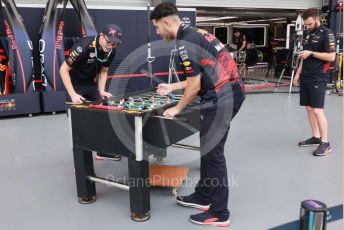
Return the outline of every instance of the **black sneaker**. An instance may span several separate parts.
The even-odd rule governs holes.
[[[210,225],[218,227],[226,227],[230,226],[230,220],[228,216],[228,218],[224,218],[218,217],[214,215],[207,211],[205,212],[193,215],[190,216],[189,220],[193,223],[201,225]]]
[[[313,136],[313,137],[310,138],[304,141],[300,141],[298,144],[298,146],[303,147],[315,146],[319,146],[321,143],[321,139],[319,138],[317,138]]]
[[[99,153],[97,151],[96,160],[108,160],[119,161],[121,160],[121,156],[117,155],[113,155],[101,153]]]
[[[209,210],[210,204],[210,203],[201,202],[197,199],[194,196],[196,195],[192,194],[188,196],[178,196],[176,199],[177,203],[181,205],[186,207],[190,207],[198,209],[202,211],[206,211]]]
[[[332,149],[328,141],[326,144],[326,142],[322,142],[318,147],[317,149],[313,151],[313,155],[316,156],[324,156],[329,155],[332,151]]]

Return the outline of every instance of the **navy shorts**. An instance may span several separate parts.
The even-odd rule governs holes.
[[[301,81],[300,84],[300,105],[303,106],[309,106],[313,108],[324,108],[325,97],[326,93],[327,83],[322,81],[323,82],[309,81]]]

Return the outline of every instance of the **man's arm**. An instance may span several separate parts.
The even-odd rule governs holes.
[[[172,90],[173,88],[172,92],[173,91],[184,89],[187,87],[187,80],[186,80],[184,81],[183,81],[175,83],[172,84]]]
[[[65,61],[64,61],[60,68],[60,75],[65,88],[67,91],[67,92],[71,98],[73,103],[82,103],[85,99],[80,95],[76,93],[73,86],[71,82],[70,74],[69,74],[72,69],[72,68],[67,65]]]
[[[239,49],[239,51],[243,50],[246,46],[247,42],[246,37],[247,36],[243,35],[243,40],[242,45]]]
[[[301,59],[297,70],[295,74],[295,76],[293,80],[293,84],[296,86],[299,86],[299,82],[300,76],[302,70],[303,64],[303,59]]]
[[[300,75],[302,70],[303,64],[303,59],[301,59],[297,70],[296,74]]]
[[[328,62],[332,62],[335,61],[336,56],[335,43],[335,38],[333,33],[328,31],[327,31],[324,37],[325,38],[321,40],[321,44],[324,48],[324,50],[320,50],[323,52],[319,52],[311,51],[307,50],[301,51],[299,56],[304,59],[306,59],[311,56],[320,60]]]
[[[101,72],[100,70],[98,82],[99,93],[101,97],[105,97],[107,98],[112,97],[112,94],[108,92],[105,91],[106,82],[107,80],[107,76],[108,68],[106,67],[102,67]]]
[[[178,85],[181,86],[186,86],[185,88],[184,95],[176,106],[169,109],[164,112],[164,116],[169,117],[173,117],[180,113],[180,111],[188,105],[198,94],[201,88],[201,77],[198,73],[198,75],[192,77],[188,77],[186,81],[186,83],[182,83]]]
[[[158,85],[158,87],[157,92],[161,95],[166,95],[174,91],[179,90],[186,88],[187,84],[187,80],[179,82],[170,84],[163,83]]]
[[[334,52],[317,52],[306,50],[300,52],[299,57],[303,59],[306,59],[312,55],[313,55],[314,58],[316,58],[320,60],[332,62],[335,60],[336,53]]]
[[[324,61],[327,61],[331,62],[335,61],[336,53],[337,52],[324,53],[326,52],[313,52],[313,57]]]
[[[198,75],[193,77],[188,77],[186,81],[186,87],[184,93],[184,94],[181,100],[177,105],[180,110],[181,110],[187,106],[198,94],[201,88],[201,77],[202,76]]]

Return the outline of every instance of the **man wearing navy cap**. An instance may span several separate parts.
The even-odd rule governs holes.
[[[93,101],[103,98],[108,98],[112,96],[112,94],[105,91],[105,87],[107,78],[107,74],[109,66],[115,56],[116,48],[122,43],[120,39],[122,35],[121,29],[117,26],[112,24],[108,24],[103,29],[99,35],[88,37],[81,39],[76,43],[60,68],[60,75],[67,92],[67,101],[75,103],[81,103],[86,100]],[[110,155],[97,153],[98,160],[99,158],[105,159],[120,160],[120,156],[114,157]]]

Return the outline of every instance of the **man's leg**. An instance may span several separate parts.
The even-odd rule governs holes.
[[[313,110],[314,116],[316,120],[318,125],[321,138],[321,142],[317,149],[313,151],[313,155],[318,156],[324,156],[329,155],[332,151],[332,149],[328,141],[328,124],[324,111],[324,106],[326,91],[326,82],[314,82],[314,87],[312,87],[311,96],[311,105],[314,109]]]
[[[312,137],[308,139],[299,142],[298,145],[302,147],[314,146],[318,146],[321,143],[320,138],[320,132],[316,118],[314,114],[314,108],[312,107],[311,100],[311,91],[313,86],[314,88],[314,84],[312,82],[304,81],[301,80],[300,85],[300,105],[305,107],[307,113],[310,126],[311,127]]]
[[[222,137],[226,136],[225,139],[227,138],[227,134],[226,130],[222,132],[222,136],[219,138],[213,133],[220,130],[212,126],[216,125],[214,121],[217,113],[216,109],[209,109],[207,110],[201,110],[200,114],[201,118],[200,142],[201,156],[200,179],[195,188],[195,192],[188,196],[183,196],[177,197],[177,203],[178,203],[184,206],[196,208],[206,212],[209,208],[214,191],[214,187],[211,186],[214,181],[217,183],[221,182],[227,179],[227,172],[225,160],[223,154],[223,146],[221,146]],[[225,204],[225,209],[227,209],[227,201]],[[228,192],[225,192],[224,194],[228,196]],[[222,120],[223,123],[222,117],[217,120]],[[224,175],[221,174],[225,171]],[[214,171],[217,172],[214,175]],[[226,124],[221,124],[224,126]],[[225,177],[226,179],[221,178]]]
[[[313,109],[312,114],[313,112],[315,123],[316,121],[316,126],[318,130],[322,142],[327,142],[327,125],[327,121],[326,117],[324,113],[324,105],[325,101],[326,89],[327,85],[326,82],[313,82],[311,89],[310,87],[310,92],[311,98],[310,96],[311,106]]]
[[[317,129],[318,127],[320,137],[322,142],[328,142],[328,124],[324,111],[324,109],[320,108],[313,108],[314,112],[313,112],[316,123]]]
[[[228,208],[229,185],[227,172],[226,161],[224,154],[224,146],[226,142],[228,134],[230,122],[233,112],[226,111],[222,109],[218,109],[216,110],[210,110],[202,112],[203,118],[201,121],[201,178],[199,183],[195,190],[195,194],[202,199],[208,200],[211,204],[208,211],[190,216],[190,221],[197,224],[221,226],[225,227],[230,225],[229,216],[230,214]]]
[[[332,151],[332,149],[329,142],[328,141],[328,125],[326,117],[324,113],[324,109],[320,108],[314,108],[314,113],[320,130],[321,138],[321,142],[319,146],[313,151],[313,155],[318,156],[324,156],[329,155]]]
[[[205,137],[214,119],[214,115],[212,115],[216,113],[216,109],[211,112],[207,112],[201,109],[200,114],[200,122],[201,126],[200,133],[200,148],[201,152],[200,173],[200,179],[197,184],[195,188],[195,192],[187,196],[177,196],[177,203],[183,206],[196,208],[203,211],[207,211],[210,206],[210,198],[212,191],[210,187],[206,186],[206,181],[208,177],[206,168],[207,169],[204,157],[206,155],[205,150],[206,143],[205,141]]]
[[[224,218],[228,218],[229,216],[228,204],[229,186],[227,171],[226,160],[224,154],[224,146],[226,142],[228,134],[228,129],[220,141],[212,150],[202,157],[202,170],[206,171],[207,177],[204,182],[204,184],[206,189],[201,190],[202,195],[208,195],[211,205],[209,211],[216,216],[220,216]]]
[[[314,112],[314,108],[313,108],[310,106],[306,106],[306,110],[308,117],[309,122],[313,136],[317,138],[319,138],[321,137],[319,128],[317,120]]]

